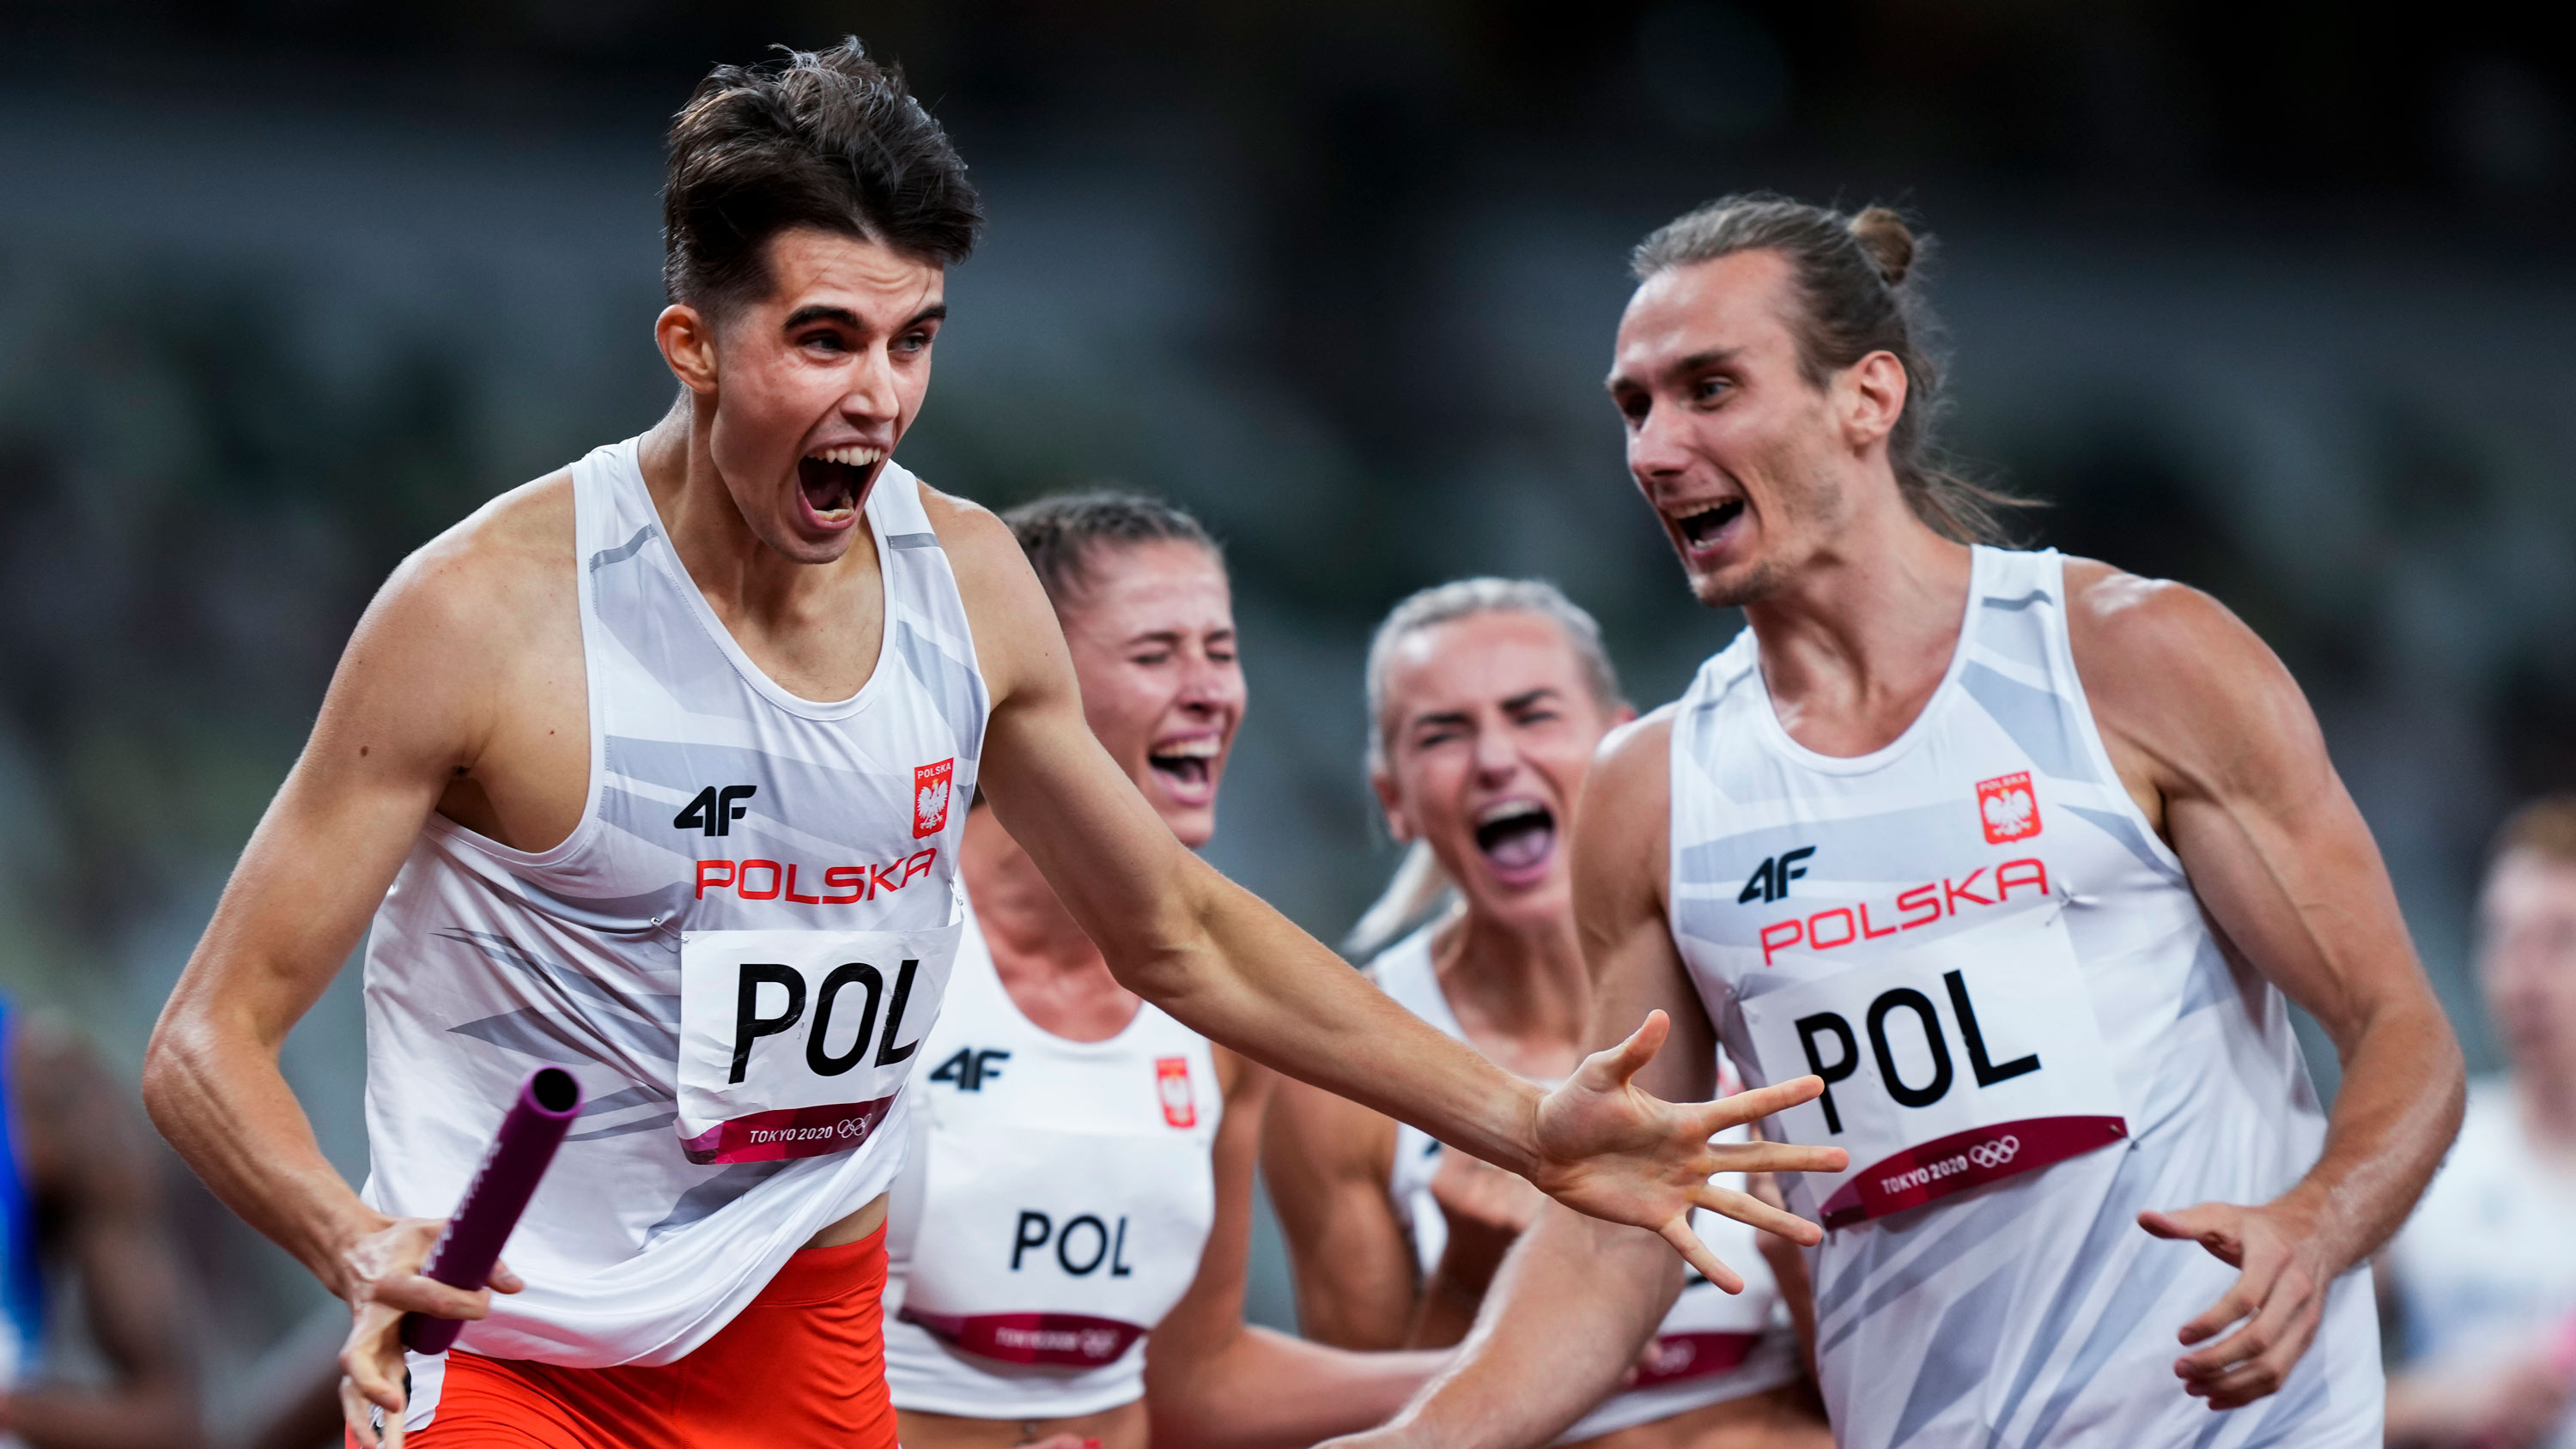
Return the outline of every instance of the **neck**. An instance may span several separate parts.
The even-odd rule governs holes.
[[[1591,1001],[1590,981],[1570,914],[1553,916],[1541,924],[1525,925],[1498,920],[1470,908],[1436,938],[1433,952],[1444,995],[1471,1035],[1499,1038],[1524,1057],[1558,1057],[1582,1047]],[[1505,1062],[1529,1075],[1562,1075],[1557,1070],[1531,1070],[1525,1062]]]
[[[1945,674],[1958,641],[1971,571],[1970,550],[1931,531],[1905,507],[1891,477],[1884,488],[1868,490],[1875,500],[1842,523],[1826,548],[1800,564],[1787,586],[1744,608],[1758,643],[1763,677],[1781,722],[1800,743],[1821,753],[1849,756],[1884,747],[1910,724]]]
[[[829,565],[801,564],[764,543],[751,529],[713,460],[710,447],[715,401],[684,389],[667,414],[645,436],[639,448],[639,463],[652,503],[692,580],[722,617],[785,618],[837,585],[846,567],[874,560],[870,549],[855,546]]]
[[[1078,1041],[1104,1040],[1125,1028],[1141,1000],[1117,983],[1103,957],[1026,853],[985,807],[969,813],[958,864],[1001,982],[1023,1014],[1044,1030]]]

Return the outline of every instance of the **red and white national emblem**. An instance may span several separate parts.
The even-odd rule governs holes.
[[[917,768],[914,773],[914,812],[913,835],[917,839],[939,834],[947,824],[954,767],[953,758]]]
[[[2018,772],[1978,783],[1976,787],[1979,811],[1986,841],[1992,844],[2004,844],[2039,834],[2042,826],[2029,773]]]
[[[1195,1104],[1187,1057],[1165,1057],[1156,1059],[1157,1090],[1164,1117],[1168,1125],[1177,1128],[1190,1128],[1196,1125]]]

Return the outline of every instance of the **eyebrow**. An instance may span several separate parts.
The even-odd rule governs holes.
[[[863,332],[867,330],[866,325],[856,313],[845,307],[827,304],[809,304],[792,311],[782,325],[783,330],[791,330],[817,322],[829,322]],[[928,321],[942,320],[949,314],[945,302],[924,309],[895,330],[904,331]]]
[[[1660,370],[1667,376],[1691,374],[1731,362],[1741,355],[1741,347],[1727,347],[1707,350],[1689,355]],[[1624,386],[1641,386],[1615,369],[1605,378],[1604,389],[1615,392]]]
[[[1469,711],[1459,710],[1425,712],[1414,716],[1405,723],[1408,730],[1418,730],[1427,726],[1472,724],[1472,716]]]
[[[1558,694],[1559,690],[1553,686],[1540,686],[1508,698],[1501,702],[1504,710],[1514,712],[1528,708]]]
[[[1128,637],[1125,646],[1151,642],[1178,644],[1191,637],[1194,631],[1186,627],[1144,630]],[[1233,638],[1237,631],[1230,626],[1197,632],[1207,637]]]

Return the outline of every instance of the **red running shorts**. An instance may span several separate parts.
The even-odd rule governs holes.
[[[881,1297],[888,1271],[883,1227],[858,1243],[797,1252],[748,1306],[706,1343],[671,1365],[582,1369],[450,1352],[440,1403],[430,1425],[405,1439],[422,1449],[823,1449],[897,1449],[896,1420],[884,1376]]]

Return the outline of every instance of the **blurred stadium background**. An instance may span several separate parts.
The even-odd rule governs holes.
[[[1696,609],[1622,471],[1616,419],[1599,394],[1628,244],[1692,202],[1743,187],[1904,205],[1942,241],[1932,279],[1958,348],[1955,443],[2043,507],[2029,537],[2209,588],[2260,629],[2310,691],[2476,1064],[2495,1060],[2463,966],[2477,853],[2513,799],[2576,781],[2576,61],[2535,12],[2419,11],[2399,27],[2329,4],[2127,3],[1321,0],[860,3],[489,0],[438,7],[306,0],[0,6],[0,988],[75,1014],[129,1070],[239,846],[299,744],[348,626],[399,557],[494,493],[652,422],[673,390],[654,353],[660,128],[707,65],[856,32],[903,63],[975,167],[992,215],[988,246],[954,276],[936,389],[902,458],[932,482],[997,506],[1086,479],[1144,486],[1193,507],[1230,541],[1254,697],[1213,858],[1323,936],[1339,936],[1392,864],[1360,785],[1359,657],[1368,626],[1402,592],[1471,570],[1549,575],[1602,616],[1638,701],[1666,700],[1740,622]],[[213,1408],[247,1393],[244,1367],[320,1301],[319,1289],[187,1183],[187,1234],[213,1308]],[[289,1065],[334,1160],[364,1172],[359,1009],[352,972],[289,1044]],[[1275,1274],[1255,1295],[1265,1318],[1288,1311]]]

